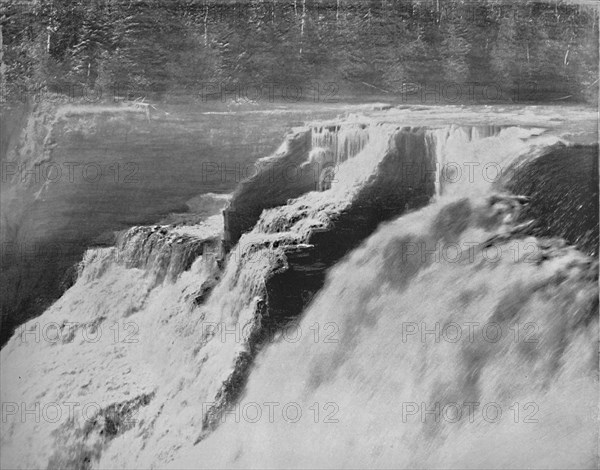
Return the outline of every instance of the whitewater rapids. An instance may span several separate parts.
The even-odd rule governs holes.
[[[416,468],[593,468],[597,466],[598,326],[598,262],[560,240],[522,235],[518,217],[521,202],[504,189],[505,181],[478,171],[470,177],[458,177],[452,168],[478,164],[510,168],[572,145],[590,114],[570,115],[577,124],[559,126],[560,111],[535,109],[507,117],[496,110],[479,123],[476,114],[465,114],[463,124],[443,123],[443,112],[412,115],[395,111],[372,116],[350,116],[336,123],[310,124],[285,142],[270,162],[286,159],[294,168],[311,169],[328,157],[335,169],[328,188],[301,184],[264,188],[263,208],[252,200],[253,214],[226,256],[221,250],[224,219],[219,213],[194,226],[135,227],[120,235],[114,247],[87,250],[76,283],[42,315],[20,327],[2,351],[2,466],[21,468]],[[299,311],[295,318],[284,318],[276,305],[291,305],[292,297]],[[408,182],[399,167],[409,163],[421,169]],[[260,178],[253,179],[237,197],[238,208],[242,203]],[[337,245],[337,258],[322,257]],[[281,282],[292,272],[295,284]]]
[[[237,405],[219,417],[223,425],[170,468],[593,468],[596,464],[598,363],[595,347],[598,329],[595,269],[587,258],[571,248],[542,262],[543,247],[532,240],[500,245],[485,257],[481,251],[459,262],[447,262],[434,246],[443,239],[454,243],[483,242],[490,234],[477,222],[488,209],[463,199],[439,203],[386,225],[346,261],[332,269],[325,287],[290,335],[260,357],[245,394]],[[435,253],[406,255],[411,247],[425,245]]]

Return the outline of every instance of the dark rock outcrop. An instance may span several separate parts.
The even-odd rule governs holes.
[[[527,229],[527,234],[539,237],[560,237],[591,256],[597,256],[599,243],[598,168],[598,145],[578,145],[568,146],[561,144],[549,149],[547,153],[531,161],[527,161],[510,169],[505,186],[513,193],[529,197],[529,202],[520,213],[519,218],[521,222],[533,220]]]
[[[224,212],[224,247],[226,252],[235,245],[243,233],[251,230],[263,210],[285,204],[288,199],[297,197],[309,191],[316,189],[317,180],[313,169],[309,167],[300,168],[308,158],[308,154],[311,148],[311,132],[309,128],[301,131],[291,133],[286,136],[286,140],[280,151],[273,156],[262,160],[257,163],[257,173],[248,179],[241,182],[234,194],[229,206]]]

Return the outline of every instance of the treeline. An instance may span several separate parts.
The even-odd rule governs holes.
[[[597,94],[598,64],[598,12],[592,6],[556,0],[546,2],[411,0],[404,1],[384,0],[267,0],[231,1],[199,0],[50,0],[23,1],[5,0],[2,4],[2,90],[4,100],[32,90],[66,91],[75,87],[110,90],[115,93],[131,89],[144,96],[189,95],[205,89],[207,82],[231,86],[248,83],[308,84],[332,82],[345,92],[396,95],[421,84],[447,83],[470,84],[494,84],[506,91],[500,99],[512,99],[514,90],[525,87],[529,92],[519,97],[535,100],[566,100],[595,102]]]

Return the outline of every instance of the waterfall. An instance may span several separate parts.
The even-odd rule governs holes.
[[[479,174],[469,178],[454,178],[432,204],[386,224],[329,273],[322,288],[294,328],[295,334],[283,338],[259,355],[243,396],[226,409],[210,409],[216,430],[195,446],[185,448],[169,468],[310,468],[412,468],[416,466],[472,468],[572,466],[590,468],[597,465],[596,447],[598,436],[595,404],[598,387],[597,333],[598,262],[557,240],[545,240],[511,235],[519,208],[514,196],[498,194],[496,182]],[[507,127],[477,141],[459,130],[454,140],[463,153],[453,153],[452,129],[443,131],[445,151],[435,152],[451,162],[491,162],[506,169],[518,158],[536,159],[561,141],[536,130]],[[290,228],[263,217],[257,228],[277,233]],[[576,454],[570,452],[573,437],[582,444]]]
[[[225,244],[228,250],[237,242],[242,234],[251,230],[258,220],[263,210],[283,205],[289,200],[315,190],[334,189],[326,197],[356,185],[360,185],[375,173],[393,137],[405,134],[407,148],[402,149],[403,156],[389,169],[409,179],[420,178],[413,185],[418,186],[426,180],[435,182],[435,193],[439,195],[445,179],[452,180],[450,172],[458,164],[465,166],[462,145],[472,144],[498,134],[505,127],[488,125],[474,126],[449,125],[431,128],[424,126],[403,126],[397,123],[356,118],[336,123],[314,124],[293,130],[275,154],[258,162],[256,174],[242,182],[234,194],[225,215]],[[471,162],[478,162],[479,156],[471,154],[465,170]],[[506,135],[506,141],[512,140],[513,135]],[[430,167],[433,161],[435,168],[434,172]]]
[[[593,314],[597,289],[597,265],[581,253],[554,240],[517,236],[520,199],[506,193],[497,174],[483,172],[484,167],[502,172],[518,161],[536,159],[563,141],[538,129],[513,126],[413,126],[390,122],[342,123],[296,129],[273,156],[260,161],[260,171],[240,185],[225,213],[196,225],[135,227],[118,235],[115,246],[86,251],[75,284],[40,317],[22,325],[1,353],[2,402],[62,405],[63,419],[17,420],[2,428],[2,466],[79,468],[250,467],[399,467],[530,466],[555,461],[565,465],[586,466],[593,462],[594,421],[587,418],[597,383],[595,345],[597,321]],[[504,416],[518,416],[519,422],[489,422],[479,409],[473,423],[440,414],[472,402],[500,405]],[[314,170],[331,156],[334,164],[330,186],[316,191]],[[496,343],[480,335],[470,341],[468,327],[497,323],[503,335]],[[569,460],[570,430],[582,447],[576,459]],[[438,419],[421,419],[422,403],[429,411],[439,405]],[[64,402],[79,404],[66,420]],[[224,254],[218,247],[223,230],[229,246]],[[264,403],[278,403],[272,419]],[[259,404],[262,420],[247,414]],[[524,419],[541,419],[539,426],[528,426]],[[463,341],[456,340],[456,324],[461,327]],[[553,447],[541,437],[551,431]],[[567,397],[578,396],[567,411]],[[516,460],[509,449],[523,449]]]
[[[313,149],[326,149],[332,152],[334,158],[332,163],[336,165],[341,163],[358,154],[369,143],[369,130],[366,124],[350,124],[348,125],[326,126],[312,128],[311,136]]]
[[[170,468],[346,468],[497,468],[596,467],[598,370],[597,265],[577,251],[529,239],[486,244],[503,224],[485,200],[441,201],[386,225],[329,274],[326,284],[295,329],[303,334],[278,342],[259,357],[243,398],[227,412],[215,416],[221,426],[198,446],[185,448]],[[571,450],[574,438],[578,445],[577,453]]]

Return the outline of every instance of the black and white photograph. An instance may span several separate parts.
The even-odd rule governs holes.
[[[244,469],[600,469],[599,294],[599,2],[595,0],[0,0],[0,468],[4,470]]]

